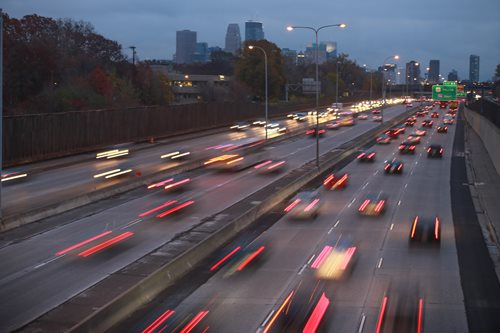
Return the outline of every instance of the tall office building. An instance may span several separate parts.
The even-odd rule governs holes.
[[[206,42],[197,42],[195,52],[192,57],[192,62],[198,62],[205,63],[209,61],[209,55],[210,57],[208,45]]]
[[[320,42],[318,49],[318,63],[321,64],[329,60],[337,58],[337,46],[336,42],[326,41],[328,42]],[[305,55],[307,63],[315,63],[316,49],[316,43],[311,43],[306,46]]]
[[[383,73],[382,74],[386,84],[391,85],[397,84],[397,80],[396,76],[397,66],[396,64],[384,64],[383,66],[379,67],[379,71]]]
[[[241,48],[241,37],[240,32],[239,25],[235,23],[232,23],[228,25],[225,39],[225,51],[227,52],[231,52],[232,54],[236,54]]]
[[[420,65],[418,62],[414,61],[409,61],[411,62],[406,63],[406,81],[404,81],[408,84],[413,84],[420,83]]]
[[[262,22],[248,21],[246,22],[245,23],[245,41],[256,40],[260,40],[264,39],[264,34]]]
[[[438,60],[430,60],[429,64],[428,81],[432,84],[439,83],[440,61]]]
[[[469,74],[469,80],[472,82],[479,82],[479,69],[480,57],[477,55],[470,55]]]
[[[180,64],[187,63],[193,63],[193,56],[196,50],[196,45],[197,33],[194,31],[186,30],[176,31],[176,52],[175,59],[176,63]]]
[[[458,81],[458,73],[455,69],[451,69],[453,70],[448,74],[447,80],[450,81]]]
[[[281,50],[281,54],[288,64],[295,65],[297,64],[297,52],[296,50],[292,50],[288,48],[282,48]]]

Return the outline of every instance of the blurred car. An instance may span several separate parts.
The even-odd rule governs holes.
[[[266,240],[257,239],[257,240],[249,244],[243,248],[241,247],[237,247],[238,250],[230,252],[231,256],[229,258],[227,255],[212,266],[210,270],[212,271],[217,269],[222,266],[223,278],[228,278],[237,274],[239,274],[257,266],[265,259],[270,250],[268,241]],[[217,266],[215,266],[221,263],[218,268]]]
[[[167,191],[179,191],[187,189],[191,184],[191,179],[188,177],[181,175],[175,175],[159,182],[154,183],[147,186],[147,189],[153,189],[162,188]]]
[[[426,119],[422,121],[422,125],[421,126],[423,127],[432,128],[433,124],[433,121],[430,119]]]
[[[339,176],[334,174],[330,174],[323,182],[324,187],[329,190],[336,190],[345,188],[346,185],[349,177],[347,173],[344,174]]]
[[[426,130],[420,129],[419,130],[415,130],[415,131],[411,133],[411,135],[416,136],[425,136],[426,134]]]
[[[343,118],[339,120],[341,126],[354,126],[355,124],[354,118],[352,117],[346,117],[348,118]]]
[[[387,202],[387,197],[382,191],[377,194],[372,194],[367,196],[358,209],[358,212],[362,215],[372,216],[377,215],[384,213]]]
[[[400,174],[403,172],[404,164],[403,162],[399,160],[393,159],[393,160],[385,162],[384,171],[387,174]]]
[[[15,183],[22,180],[25,180],[28,175],[28,173],[27,172],[15,171],[8,171],[10,172],[2,173],[1,176],[1,182],[4,183]]]
[[[431,144],[427,149],[427,157],[431,158],[438,157],[436,158],[440,158],[442,157],[444,152],[444,148],[441,145],[437,144]]]
[[[274,161],[276,160],[268,160],[266,161],[258,164],[253,167],[257,170],[258,170],[258,173],[263,174],[276,173],[281,171],[285,168],[286,164],[285,160]]]
[[[398,149],[400,154],[415,154],[416,145],[408,141],[405,141],[400,144]]]
[[[230,125],[230,129],[236,131],[242,131],[247,130],[250,126],[250,124],[246,122],[239,122],[235,124],[231,126]]]
[[[307,114],[305,113],[296,113],[294,117],[293,118],[294,120],[299,121],[306,121],[307,117]]]
[[[416,122],[417,120],[418,119],[414,116],[411,116],[407,118],[407,122],[408,121]]]
[[[447,126],[443,124],[439,125],[437,128],[437,132],[440,133],[447,133],[448,131],[448,126]]]
[[[111,168],[105,171],[100,172],[97,174],[93,175],[93,178],[96,179],[107,180],[113,178],[123,178],[132,175],[134,170],[127,164],[122,164],[118,166],[117,167]]]
[[[419,136],[410,135],[408,136],[406,141],[407,141],[413,144],[419,144],[421,141],[421,137]]]
[[[253,127],[254,126],[257,126],[262,127],[266,125],[266,120],[264,119],[258,119],[252,122]]]
[[[126,156],[129,154],[129,149],[124,149],[116,148],[96,153],[96,159],[111,159]]]
[[[391,128],[384,133],[393,139],[398,138],[399,134],[402,132],[400,128]]]
[[[415,121],[412,121],[409,120],[405,121],[405,126],[409,127],[413,127],[415,123]]]
[[[400,134],[403,133],[407,132],[406,131],[406,127],[403,125],[397,125],[393,128],[398,129],[399,129]]]
[[[383,118],[383,117],[379,115],[376,115],[372,117],[372,120],[375,122],[382,122]]]
[[[315,110],[310,110],[312,111],[308,111],[307,114],[309,116],[315,116],[317,115],[317,111]]]
[[[316,128],[311,128],[306,131],[306,135],[310,136],[311,137],[316,137]],[[321,137],[326,133],[326,130],[324,128],[320,127],[319,126],[317,133],[318,136]]]
[[[414,219],[410,229],[409,238],[410,243],[420,242],[421,243],[440,243],[441,229],[440,221],[438,217],[426,217],[416,216]]]
[[[376,110],[372,110],[372,114],[376,115],[381,114],[381,110],[379,109],[374,109]]]
[[[368,115],[364,114],[360,114],[362,115],[358,115],[358,119],[361,120],[366,120],[368,119]]]
[[[454,121],[453,117],[449,116],[445,116],[443,120],[443,123],[447,125],[452,125]]]
[[[266,130],[269,132],[281,133],[285,133],[288,131],[287,127],[283,125],[278,122],[268,122],[267,126],[263,126],[268,129]]]
[[[328,122],[324,125],[326,129],[335,130],[340,128],[341,126],[340,122],[336,120],[334,120],[329,122]]]
[[[356,256],[357,248],[350,239],[344,239],[337,244],[326,245],[311,264],[311,269],[316,269],[315,274],[316,278],[322,280],[339,280],[345,277],[349,273],[351,273],[356,261]]]
[[[182,160],[188,158],[190,155],[191,154],[189,150],[183,148],[179,148],[179,149],[169,152],[160,156],[161,159],[170,160]]]
[[[391,140],[391,136],[390,138],[389,136],[384,134],[376,138],[376,143],[379,144],[390,144]]]
[[[290,200],[287,206],[284,210],[285,213],[292,218],[297,219],[308,219],[315,218],[319,215],[319,211],[321,204],[319,195],[317,191],[304,191],[299,193]]]
[[[360,153],[357,157],[357,159],[361,162],[374,162],[376,156],[376,152],[372,151],[367,151]]]
[[[433,113],[432,111],[431,118],[439,118],[439,113],[435,111]]]
[[[422,117],[426,115],[426,112],[422,110],[416,112],[416,117]]]
[[[413,107],[413,104],[411,103],[409,103],[405,105],[407,106],[405,107],[409,108]]]

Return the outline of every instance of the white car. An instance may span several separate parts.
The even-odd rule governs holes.
[[[367,120],[368,118],[369,117],[365,114],[360,114],[362,115],[358,115],[358,119],[361,120]]]

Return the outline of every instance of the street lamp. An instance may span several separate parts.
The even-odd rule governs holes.
[[[318,32],[323,29],[330,27],[336,27],[345,28],[347,25],[343,23],[334,24],[322,26],[318,28],[308,27],[310,26],[288,26],[286,31],[292,31],[295,29],[306,29],[314,31],[315,35],[316,45],[315,64],[316,86],[316,165],[319,170],[319,137],[318,133],[319,129],[319,114],[318,110],[319,106],[319,89],[318,58],[319,51],[318,36]]]
[[[249,45],[248,48],[251,50],[255,49],[254,48],[258,49],[262,51],[264,55],[265,65],[265,140],[269,139],[268,138],[268,71],[267,58],[267,54],[265,50],[261,47],[253,45]]]
[[[382,73],[382,106],[381,110],[382,124],[383,122],[383,111],[386,103],[385,92],[385,79],[383,71]],[[399,55],[394,55],[387,57],[383,62],[383,70],[385,70],[384,66],[385,66],[386,61],[392,58],[396,60],[400,59],[399,58]]]

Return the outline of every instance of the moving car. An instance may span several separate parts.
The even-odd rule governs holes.
[[[451,116],[445,116],[443,120],[443,123],[447,125],[452,125],[454,121],[453,117]]]
[[[266,125],[266,123],[265,119],[258,119],[252,122],[253,127],[254,126],[257,126],[262,127]]]
[[[410,229],[409,238],[410,243],[420,242],[421,243],[434,243],[439,244],[441,237],[441,228],[440,221],[438,217],[426,217],[416,216],[413,221]]]
[[[415,123],[415,121],[412,121],[408,120],[405,122],[405,126],[409,127],[413,127]]]
[[[358,119],[361,120],[366,120],[368,119],[368,115],[364,114],[360,114],[362,115],[358,115]]]
[[[357,159],[361,162],[374,162],[376,156],[376,152],[372,151],[367,151],[360,153],[357,157]]]
[[[346,188],[345,187],[349,178],[347,173],[344,174],[339,176],[334,174],[330,174],[323,182],[324,187],[329,190],[334,190]]]
[[[387,201],[387,197],[382,191],[377,194],[372,194],[367,196],[358,209],[358,211],[361,215],[372,216],[379,215],[384,213]]]
[[[320,137],[322,137],[326,132],[325,128],[319,127],[316,135],[316,128],[312,128],[307,130],[305,134],[311,137],[316,137],[317,134]]]
[[[432,128],[433,124],[433,121],[430,119],[426,119],[422,121],[422,127],[425,127]]]
[[[268,160],[266,161],[258,164],[254,166],[254,169],[256,169],[258,173],[263,174],[277,173],[283,170],[286,166],[286,161],[284,160],[274,161],[276,160]]]
[[[439,125],[437,128],[437,132],[440,133],[447,133],[448,131],[448,126],[447,126],[443,124]]]
[[[293,118],[294,120],[299,121],[306,121],[307,117],[307,114],[305,113],[296,113]]]
[[[398,138],[399,134],[402,132],[400,128],[392,128],[385,132],[385,134],[392,138]]]
[[[385,135],[382,135],[376,138],[376,143],[379,144],[389,144],[391,141],[391,137],[388,137],[390,136],[383,134]]]
[[[403,162],[399,160],[393,159],[393,160],[385,162],[384,171],[387,174],[401,174],[403,171],[404,164]]]
[[[400,154],[415,154],[415,150],[416,148],[415,144],[412,143],[408,141],[405,141],[400,144],[398,149]]]
[[[416,130],[412,133],[411,134],[411,135],[416,136],[425,136],[426,134],[426,130],[425,130],[419,129],[421,130]]]
[[[247,130],[250,126],[250,124],[246,122],[239,122],[235,124],[231,126],[230,125],[230,129],[236,131],[243,131]]]
[[[433,113],[432,111],[431,118],[439,118],[439,113],[435,111]]]
[[[422,110],[418,111],[416,113],[417,118],[418,117],[422,117],[426,115],[426,112]]]
[[[407,141],[413,144],[419,144],[421,141],[421,137],[419,136],[410,135],[407,137]]]
[[[341,126],[340,122],[336,120],[334,120],[329,122],[328,122],[324,125],[326,129],[335,130],[340,128]]]
[[[319,211],[321,204],[319,195],[317,191],[304,191],[299,193],[290,200],[287,206],[284,210],[291,218],[298,219],[308,219],[315,218],[319,215]]]
[[[376,115],[372,117],[372,120],[375,122],[382,122],[383,118],[383,117],[379,115]]]
[[[311,264],[311,268],[316,270],[315,273],[316,278],[322,280],[339,280],[343,278],[352,271],[355,264],[357,248],[350,239],[343,239],[337,244],[333,244],[324,246],[320,253],[316,256],[314,261]]]
[[[186,159],[191,155],[190,151],[184,148],[178,148],[178,149],[161,155],[160,158],[165,160],[168,161],[182,160]]]
[[[443,155],[444,149],[441,145],[437,144],[431,144],[427,149],[427,157],[431,158],[438,157],[436,158],[441,158]]]
[[[376,115],[381,114],[381,110],[379,109],[374,109],[376,110],[372,110],[372,114]]]
[[[169,177],[168,178],[159,182],[154,183],[147,186],[147,189],[153,189],[162,188],[167,191],[179,191],[187,189],[191,184],[191,179],[185,176],[181,175],[177,175]]]
[[[267,126],[263,126],[266,128],[267,128],[268,132],[282,133],[286,133],[287,131],[287,127],[277,122],[268,122]]]
[[[27,172],[15,171],[9,171],[11,172],[2,173],[1,176],[1,182],[4,183],[6,182],[13,183],[17,182],[21,180],[25,180],[28,175],[28,173]]]

